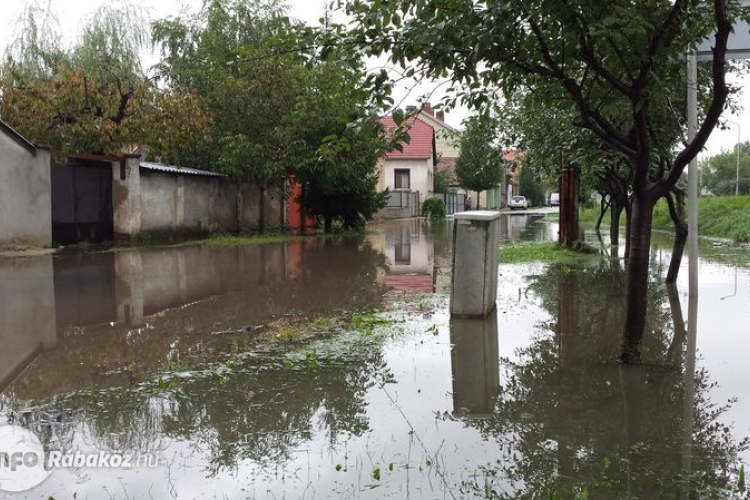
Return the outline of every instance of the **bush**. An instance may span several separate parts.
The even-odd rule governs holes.
[[[428,198],[423,202],[422,209],[422,215],[432,220],[444,220],[446,217],[446,208],[445,204],[443,200],[439,198]]]

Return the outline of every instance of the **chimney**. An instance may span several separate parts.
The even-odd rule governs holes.
[[[444,122],[445,120],[445,114],[443,110],[439,110],[441,111],[437,111],[436,118],[439,120]]]
[[[430,103],[426,101],[423,105],[422,111],[426,114],[427,114],[434,117],[435,116],[434,111]]]

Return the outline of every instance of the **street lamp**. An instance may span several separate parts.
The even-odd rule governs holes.
[[[740,139],[741,135],[740,134],[741,130],[740,125],[738,122],[727,120],[727,122],[737,126],[738,131],[737,134],[738,134],[736,150],[736,183],[735,196],[738,196],[739,192],[739,176],[740,154]]]

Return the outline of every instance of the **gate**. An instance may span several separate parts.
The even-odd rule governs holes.
[[[68,164],[52,166],[51,173],[52,235],[53,242],[62,245],[76,244],[82,242],[93,242],[112,241],[114,236],[112,197],[112,163],[104,161],[69,159]]]
[[[465,194],[459,194],[455,192],[447,192],[443,194],[446,207],[446,211],[447,215],[451,215],[457,212],[464,211],[464,203],[466,196]]]

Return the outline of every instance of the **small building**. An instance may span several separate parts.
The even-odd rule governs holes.
[[[386,153],[384,161],[380,164],[380,188],[389,190],[391,194],[388,205],[381,215],[385,217],[410,217],[419,216],[422,202],[434,194],[434,169],[437,162],[436,141],[434,128],[421,118],[413,116],[406,119],[406,126],[411,141],[403,144],[403,151],[393,150]],[[382,121],[387,133],[391,133],[398,127],[392,117],[384,117]]]
[[[50,185],[50,150],[33,144],[0,119],[0,246],[12,244],[24,244],[38,246],[50,246],[52,242],[52,235],[50,215],[51,208]]]

